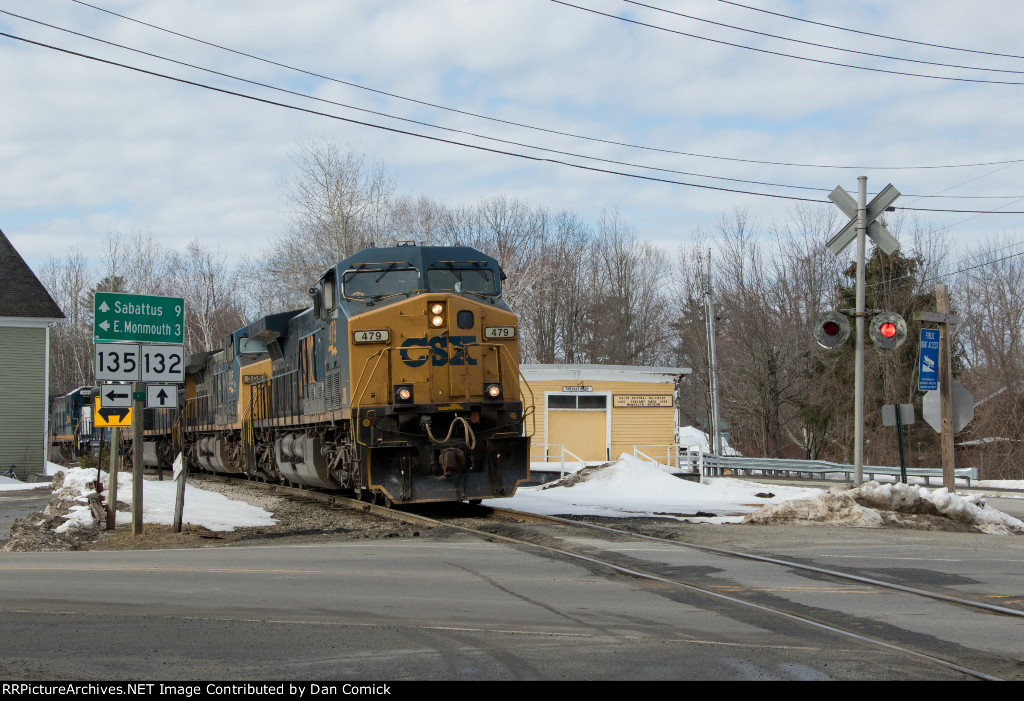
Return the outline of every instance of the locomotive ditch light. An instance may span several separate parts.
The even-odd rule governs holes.
[[[869,337],[874,344],[880,348],[887,350],[892,350],[903,344],[907,336],[907,326],[905,320],[899,315],[893,312],[885,311],[876,314],[872,317],[868,329]]]
[[[484,385],[484,395],[485,399],[497,400],[502,398],[502,387],[500,383],[488,383]]]
[[[833,349],[843,345],[849,337],[851,328],[848,318],[842,313],[835,311],[829,311],[822,314],[816,319],[813,330],[814,338],[821,347],[828,349]]]
[[[394,385],[394,404],[411,404],[413,401],[413,389],[411,385]]]

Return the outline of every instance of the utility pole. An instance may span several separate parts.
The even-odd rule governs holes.
[[[709,391],[711,408],[712,430],[712,446],[714,454],[719,457],[722,453],[722,446],[718,395],[717,364],[714,322],[715,318],[711,292],[711,252],[709,248],[708,261],[708,272],[706,280],[705,292],[708,344],[709,368]]]

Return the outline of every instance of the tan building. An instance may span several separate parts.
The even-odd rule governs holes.
[[[677,382],[690,373],[690,368],[649,367],[606,365],[541,365],[525,364],[520,367],[525,380],[522,387],[524,404],[533,399],[535,416],[527,421],[527,433],[532,434],[531,461],[560,460],[563,446],[570,454],[568,460],[613,460],[623,453],[633,454],[635,447],[654,458],[656,449],[675,444]]]

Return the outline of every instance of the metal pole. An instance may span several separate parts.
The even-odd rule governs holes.
[[[907,476],[905,464],[905,459],[903,437],[902,412],[902,405],[895,405],[896,413],[896,425],[898,433],[898,441],[901,475],[901,483],[907,484]]]
[[[865,228],[867,200],[867,176],[858,176],[857,258],[856,265],[856,320],[855,331],[856,335],[855,376],[855,390],[854,483],[859,486],[863,481],[864,406],[864,361],[865,291],[865,270],[866,233]]]
[[[143,528],[142,512],[143,508],[143,442],[145,385],[141,382],[133,382],[133,409],[132,422],[133,444],[132,448],[133,462],[133,485],[132,512],[133,535],[137,536],[142,534]]]
[[[711,291],[711,253],[709,249],[708,264],[708,273],[705,290],[709,351],[709,378],[711,398],[713,442],[714,453],[719,456],[722,451],[721,429],[720,423],[717,373],[717,362],[715,338],[714,313]]]

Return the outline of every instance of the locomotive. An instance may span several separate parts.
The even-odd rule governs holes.
[[[50,440],[53,457],[67,460],[91,453],[93,446],[99,444],[105,437],[104,430],[93,425],[92,398],[97,395],[98,387],[79,387],[62,396],[55,397],[51,402],[50,415]]]
[[[328,268],[310,290],[312,307],[265,316],[227,336],[223,347],[190,356],[186,367],[184,412],[178,417],[188,467],[302,486],[354,491],[361,499],[389,505],[444,501],[470,501],[513,495],[518,485],[529,480],[529,437],[525,435],[525,407],[519,386],[518,321],[500,295],[504,275],[496,260],[472,248],[407,245],[365,249]],[[146,463],[167,455],[175,416],[158,409],[146,432]]]

